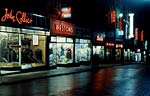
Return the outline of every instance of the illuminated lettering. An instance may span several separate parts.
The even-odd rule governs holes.
[[[64,32],[68,32],[72,33],[73,32],[73,28],[68,26],[64,26],[60,24],[55,24],[55,30],[57,31]]]
[[[141,41],[144,41],[144,31],[142,29],[141,34]]]
[[[98,35],[97,37],[96,35],[96,40],[99,41],[103,41],[103,37],[102,37]]]
[[[7,7],[5,10],[5,14],[1,19],[1,21],[6,21],[7,19],[11,19],[14,23],[16,21],[15,18],[16,17],[12,15],[12,9],[9,14]]]
[[[25,23],[29,23],[27,24],[32,23],[32,19],[28,18],[26,14],[26,12],[24,12],[18,11],[16,14],[16,19],[19,24]],[[18,16],[21,15],[21,17]]]
[[[110,46],[113,47],[114,45],[114,43],[106,43],[106,46]]]
[[[7,20],[8,19],[12,20],[13,22],[17,21],[18,24],[27,23],[27,24],[32,23],[33,20],[28,17],[26,13],[27,12],[16,11],[18,12],[14,15],[16,16],[13,16],[12,11],[12,9],[9,13],[7,7],[5,10],[5,14],[6,15],[2,16],[1,21],[3,22]]]
[[[135,40],[138,40],[138,28],[135,28]]]

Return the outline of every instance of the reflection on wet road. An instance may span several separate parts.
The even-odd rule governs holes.
[[[102,69],[97,71],[85,72],[74,74],[59,76],[41,79],[34,80],[15,84],[5,85],[0,86],[0,96],[150,96],[150,68],[149,66],[135,65],[125,65],[127,66],[122,66],[110,68]]]

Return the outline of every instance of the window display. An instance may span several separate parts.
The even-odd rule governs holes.
[[[18,57],[19,51],[18,53],[19,43],[19,35],[18,34],[6,33],[0,33],[0,61],[2,64],[7,63],[12,63],[10,62],[17,63],[19,66],[19,62],[18,59],[19,61]]]
[[[45,36],[38,36],[38,45],[34,45],[33,42],[33,35],[31,35],[23,34],[22,38],[21,39],[22,46],[21,51],[21,61],[22,65],[31,64],[33,68],[34,67],[41,66],[45,66],[46,64],[46,58],[45,54],[46,50],[46,40]]]
[[[44,36],[38,36],[38,45],[36,44],[35,46],[33,43],[33,34],[29,34],[27,33],[33,31],[37,32],[34,30],[27,30],[29,29],[24,30],[19,28],[15,28],[2,26],[1,27],[0,29],[4,31],[2,32],[0,32],[0,66],[3,68],[14,68],[12,67],[22,68],[22,66],[30,65],[30,67],[41,66],[45,65],[46,63],[46,58],[45,54],[46,50],[46,37]],[[22,34],[19,33],[23,32],[22,33]],[[23,68],[25,68],[24,66]],[[27,34],[24,34],[25,33]]]
[[[116,61],[121,60],[121,49],[116,49],[115,55],[116,59]]]
[[[83,40],[85,39],[76,39],[75,50],[75,62],[78,63],[82,61],[90,61],[91,57],[91,53],[90,40],[85,40],[87,39]],[[80,54],[79,55],[79,53],[80,53]]]
[[[97,54],[102,61],[104,58],[104,46],[93,46],[93,55],[96,54]]]
[[[50,66],[55,66],[57,64],[64,64],[73,63],[73,40],[72,38],[60,37],[55,37],[57,38],[57,42],[50,41],[52,42],[49,44],[49,62]],[[51,40],[54,38],[52,35]]]

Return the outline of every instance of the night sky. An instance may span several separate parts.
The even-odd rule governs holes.
[[[62,0],[67,2],[73,7],[72,14],[72,18],[70,19],[66,19],[66,21],[71,22],[77,25],[77,26],[81,26],[96,29],[104,30],[106,27],[104,23],[106,23],[106,10],[108,5],[106,2],[106,0],[69,0]],[[135,13],[135,19],[134,17],[135,27],[139,27],[140,29],[144,29],[145,33],[147,37],[146,38],[150,37],[147,34],[149,33],[150,23],[149,25],[150,19],[150,0],[126,0],[126,5],[130,10],[130,11]],[[43,0],[1,0],[0,7],[1,8],[9,7],[10,8],[17,10],[23,10],[29,12],[33,12],[38,14],[46,15],[50,13],[52,9],[48,10],[50,7],[49,0],[44,0],[44,3]],[[58,0],[54,0],[56,1]],[[108,0],[110,1],[112,0]]]

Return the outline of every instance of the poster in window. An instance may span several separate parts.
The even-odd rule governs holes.
[[[38,45],[38,35],[33,35],[33,45]]]

